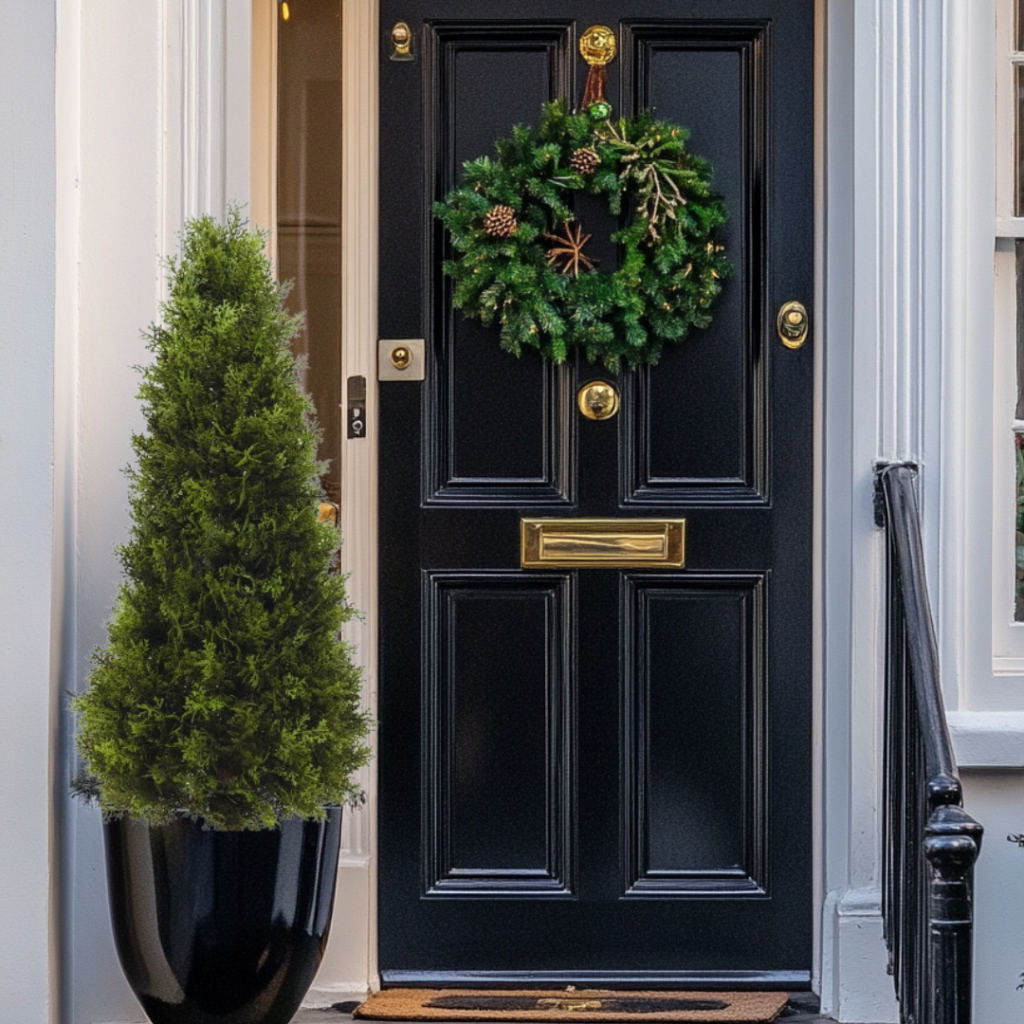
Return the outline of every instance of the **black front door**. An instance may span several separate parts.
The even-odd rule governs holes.
[[[808,0],[381,0],[381,339],[425,339],[425,381],[380,383],[380,508],[379,947],[383,983],[511,981],[809,985],[812,951],[811,660],[812,342],[794,351],[780,342],[775,316],[789,299],[810,305],[813,283],[813,4]],[[580,101],[586,69],[576,48],[580,33],[597,22],[615,30],[620,54],[608,69],[608,95],[618,116],[645,110],[690,128],[690,149],[711,161],[731,216],[721,238],[737,272],[725,285],[712,326],[667,349],[656,367],[611,374],[579,358],[555,367],[530,352],[518,359],[498,349],[498,333],[454,312],[440,266],[448,242],[429,211],[458,181],[463,162],[486,153],[518,123],[536,123],[545,100]],[[521,568],[523,518],[686,519],[686,568]],[[595,378],[615,385],[622,398],[618,416],[594,422],[577,411],[577,391]],[[412,60],[392,60],[391,28],[399,21],[412,27]],[[611,246],[600,267],[615,266]]]

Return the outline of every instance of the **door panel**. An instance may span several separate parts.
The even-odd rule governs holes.
[[[766,833],[762,819],[765,776],[764,676],[765,578],[760,576],[626,576],[623,582],[625,653],[623,706],[625,763],[623,821],[627,847],[620,856],[627,869],[623,896],[653,897],[765,893]]]
[[[438,373],[431,377],[433,421],[427,426],[435,455],[429,500],[480,501],[566,501],[569,434],[558,411],[564,403],[564,374],[538,360],[512,360],[496,348],[491,330],[463,318],[451,306],[445,279],[435,272],[429,280],[437,329]],[[430,152],[426,167],[429,194],[441,198],[456,185],[464,162],[491,151],[496,137],[492,83],[500,83],[509,124],[534,121],[543,104],[565,93],[571,78],[572,22],[516,24],[481,22],[479,9],[471,21],[448,20],[428,26],[423,33],[425,72],[432,77],[427,96],[425,136]],[[432,247],[427,263],[435,269],[446,249],[439,225],[428,221],[427,236]],[[519,440],[513,448],[504,443],[508,423],[500,412],[515,395]]]
[[[726,199],[731,217],[720,238],[730,255],[736,274],[729,283],[730,301],[720,303],[712,325],[672,350],[656,371],[637,374],[638,393],[632,402],[634,435],[624,446],[636,455],[627,501],[714,501],[757,500],[764,496],[765,380],[768,364],[762,357],[764,230],[765,193],[766,69],[765,53],[770,22],[623,22],[623,75],[633,84],[631,115],[649,107],[665,118],[690,128],[689,148],[713,162],[716,188]],[[700,446],[687,442],[701,436]]]
[[[426,380],[380,384],[380,963],[385,984],[493,981],[809,985],[811,953],[811,622],[812,346],[786,351],[775,336],[774,311],[790,298],[810,305],[813,281],[813,6],[810,0],[587,0],[518,0],[514,8],[482,0],[381,0],[381,338],[426,338]],[[500,351],[497,332],[460,317],[440,268],[449,244],[429,209],[457,183],[463,161],[488,153],[516,122],[537,122],[543,101],[580,96],[586,70],[575,50],[580,33],[595,22],[616,28],[620,56],[609,68],[608,95],[619,115],[648,108],[691,129],[690,149],[711,160],[731,215],[722,238],[734,266],[710,328],[666,349],[657,367],[611,374],[576,358],[559,367]],[[686,569],[520,569],[520,519],[543,516],[686,519]],[[577,196],[576,209],[605,271],[616,267],[615,219],[596,201]],[[615,383],[623,400],[618,417],[591,423],[575,410],[577,389],[597,377]],[[389,61],[387,37],[398,20],[414,28],[414,61]]]
[[[428,855],[424,895],[521,896],[532,893],[571,895],[572,724],[574,719],[569,622],[573,587],[571,575],[487,573],[428,573],[425,620],[431,625],[424,731],[427,742],[426,848]]]

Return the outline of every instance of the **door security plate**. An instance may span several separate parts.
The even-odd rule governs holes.
[[[383,381],[423,381],[425,377],[425,339],[395,339],[378,341],[378,380]]]

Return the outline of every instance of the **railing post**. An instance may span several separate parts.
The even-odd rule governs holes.
[[[930,979],[928,1024],[970,1024],[972,996],[972,909],[971,893],[973,868],[979,851],[981,828],[960,806],[943,805],[933,811],[925,830],[925,854],[931,866],[928,910]]]

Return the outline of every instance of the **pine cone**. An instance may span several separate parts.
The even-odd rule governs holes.
[[[484,227],[489,235],[499,238],[507,238],[514,234],[518,226],[513,209],[507,206],[499,205],[489,210],[484,219]]]
[[[570,165],[578,172],[585,175],[593,174],[601,161],[596,151],[590,148],[580,148],[575,150],[570,159]]]

